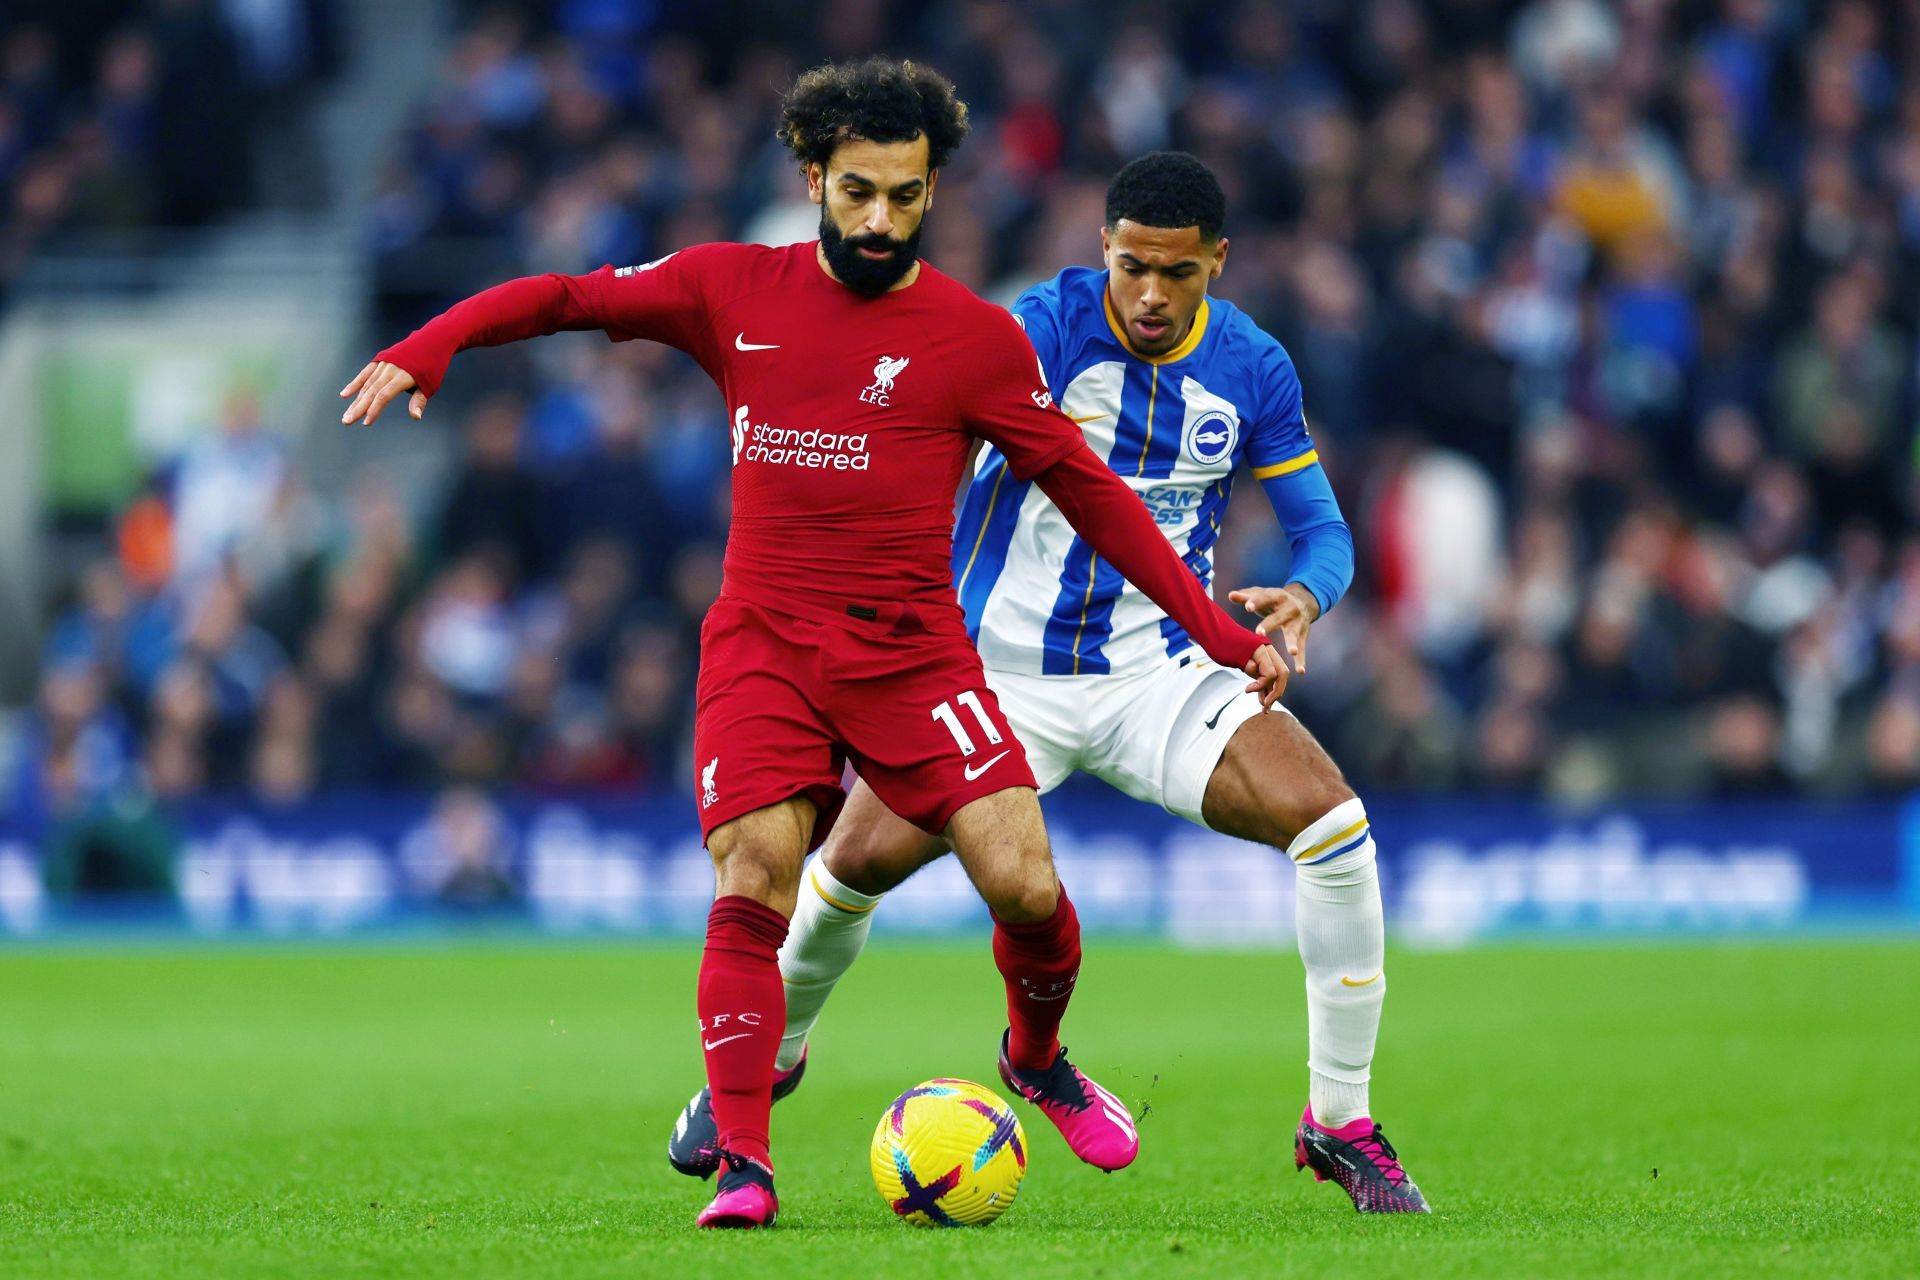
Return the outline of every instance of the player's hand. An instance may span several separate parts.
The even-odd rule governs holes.
[[[1304,675],[1306,671],[1306,648],[1309,630],[1319,613],[1319,602],[1305,586],[1294,583],[1281,588],[1259,587],[1242,588],[1229,593],[1229,599],[1262,618],[1256,629],[1259,634],[1272,639],[1277,632],[1295,675]]]
[[[376,361],[367,364],[339,394],[343,397],[354,397],[341,419],[343,424],[350,424],[358,420],[369,426],[374,422],[388,403],[403,392],[414,389],[409,401],[409,413],[416,420],[421,419],[429,396],[416,388],[413,376],[403,369],[390,363]]]
[[[1253,679],[1245,690],[1259,694],[1263,710],[1271,707],[1284,692],[1288,679],[1288,672],[1284,662],[1271,644],[1266,644],[1258,648],[1243,670]]]

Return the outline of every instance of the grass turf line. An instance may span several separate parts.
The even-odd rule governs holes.
[[[746,1275],[1072,1276],[1288,1274],[1593,1275],[1914,1274],[1920,1243],[1912,1196],[1920,1137],[1920,943],[1493,948],[1462,954],[1395,954],[1374,1094],[1376,1112],[1438,1210],[1430,1219],[1359,1219],[1338,1191],[1292,1172],[1290,1133],[1304,1098],[1304,1006],[1297,959],[1093,942],[1068,1025],[1077,1062],[1145,1113],[1141,1162],[1110,1178],[1078,1164],[1039,1114],[1020,1105],[1034,1150],[1031,1174],[1007,1217],[984,1231],[918,1231],[893,1222],[868,1178],[865,1145],[880,1108],[898,1091],[930,1075],[957,1074],[993,1085],[1001,992],[985,943],[922,945],[878,941],[828,1009],[805,1087],[775,1110],[783,1218],[774,1232],[715,1236],[690,1228],[712,1187],[671,1173],[662,1151],[675,1111],[698,1082],[693,945],[14,951],[0,964],[0,1276],[645,1276],[741,1265]]]

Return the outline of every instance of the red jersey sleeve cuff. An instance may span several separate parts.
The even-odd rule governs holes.
[[[443,362],[437,364],[423,352],[411,346],[409,340],[404,340],[377,353],[374,358],[377,362],[391,363],[414,377],[416,387],[430,397],[436,395],[444,379],[447,365]]]

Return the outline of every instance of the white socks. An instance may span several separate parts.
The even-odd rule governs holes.
[[[1368,1084],[1386,985],[1383,968],[1384,926],[1373,842],[1362,802],[1357,797],[1336,807],[1299,834],[1286,851],[1297,869],[1296,930],[1305,971],[1309,1021],[1309,1097],[1315,1120],[1332,1129],[1369,1114]],[[883,895],[863,895],[838,882],[817,853],[804,868],[795,912],[779,960],[786,996],[786,1028],[776,1060],[776,1071],[788,1071],[801,1059],[810,1033],[835,985],[859,956],[870,932],[873,909]]]
[[[1297,869],[1296,924],[1299,948],[1305,966],[1309,1024],[1310,1103],[1316,1122],[1333,1129],[1369,1114],[1368,1083],[1386,985],[1384,974],[1384,926],[1373,842],[1362,801],[1355,797],[1336,807],[1299,834],[1286,850]]]
[[[826,869],[823,856],[816,853],[804,867],[796,907],[778,959],[786,996],[786,1028],[775,1063],[776,1072],[790,1071],[801,1059],[810,1033],[835,985],[858,957],[870,932],[873,909],[883,895],[863,895],[843,885]]]

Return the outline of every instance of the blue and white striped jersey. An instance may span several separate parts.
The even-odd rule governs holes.
[[[1205,300],[1187,339],[1163,357],[1141,358],[1126,346],[1107,300],[1105,272],[1076,266],[1025,293],[1013,307],[1038,353],[1043,374],[1061,406],[1080,424],[1090,446],[1136,491],[1189,567],[1210,586],[1212,559],[1235,471],[1244,458],[1261,480],[1317,468],[1317,455],[1304,423],[1300,382],[1286,350],[1229,301]],[[968,629],[988,668],[1036,674],[1081,675],[1133,671],[1184,653],[1192,645],[1185,631],[1092,551],[1037,488],[1014,477],[1000,451],[983,447],[956,526],[953,570]]]

